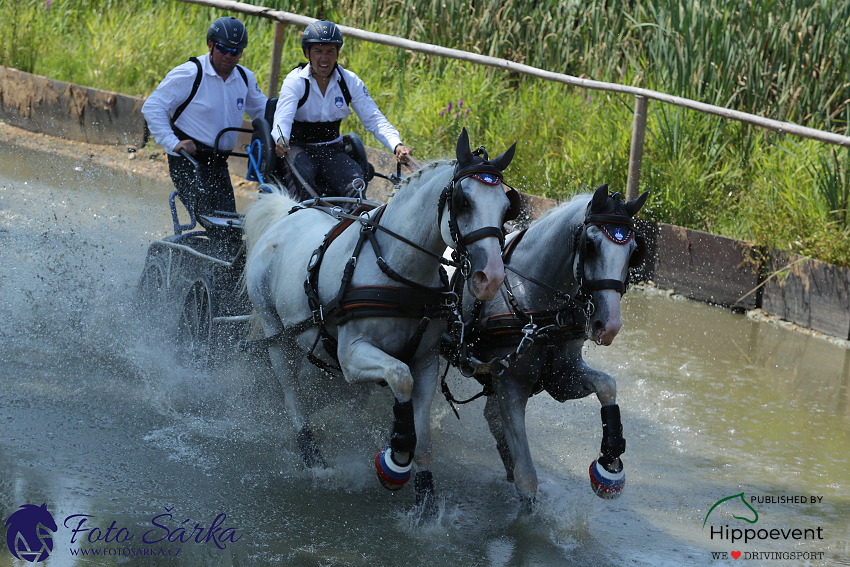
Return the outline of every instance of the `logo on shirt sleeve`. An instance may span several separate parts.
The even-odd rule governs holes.
[[[244,99],[242,98],[238,98],[237,101],[236,106],[237,104],[237,109],[242,110],[244,106]]]
[[[368,90],[366,86],[364,84],[363,89],[363,93],[368,97],[370,96]]]
[[[334,101],[337,108],[342,108],[344,105],[344,100],[342,96],[336,96]]]

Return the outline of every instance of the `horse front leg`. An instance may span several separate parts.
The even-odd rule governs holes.
[[[430,420],[432,404],[437,389],[439,364],[439,357],[435,349],[427,353],[423,358],[415,360],[412,364],[414,383],[412,398],[414,403],[415,415],[416,445],[414,459],[418,469],[415,475],[414,484],[417,507],[420,511],[420,518],[425,521],[433,521],[438,515],[438,510],[433,475],[430,469],[430,464],[432,456],[432,445]]]
[[[501,417],[499,405],[496,400],[496,397],[491,395],[487,397],[484,411],[484,415],[491,433],[496,441],[497,450],[502,461],[506,472],[506,481],[514,483],[513,460],[505,433],[503,423]]]
[[[491,431],[496,439],[501,454],[505,446],[499,447],[501,436],[509,449],[509,461],[502,457],[507,470],[509,462],[513,466],[508,471],[508,478],[513,480],[520,499],[520,510],[523,514],[531,512],[536,496],[538,485],[538,479],[531,455],[527,435],[525,422],[528,393],[516,379],[506,374],[501,377],[493,379],[494,393],[490,398],[495,398],[494,405],[498,406],[498,412],[492,407],[489,397],[487,404],[491,406],[489,413],[485,405],[485,411]],[[496,418],[500,423],[495,423]]]
[[[408,366],[369,342],[360,338],[344,342],[340,336],[338,353],[340,363],[349,384],[385,381],[395,396],[393,411],[394,420],[391,441],[376,457],[376,466],[379,479],[384,487],[390,490],[400,490],[410,477],[414,452],[417,444],[413,401],[412,397],[414,386],[413,376]]]
[[[544,387],[553,398],[562,403],[570,399],[582,398],[592,394],[596,395],[601,405],[601,416],[603,428],[603,436],[600,451],[600,457],[592,462],[589,469],[591,484],[594,493],[603,498],[615,498],[619,496],[625,483],[625,476],[622,462],[619,457],[625,450],[625,442],[623,435],[619,408],[616,403],[616,382],[609,374],[591,368],[586,364],[581,355],[583,340],[567,341],[555,360],[553,371],[544,375]]]
[[[589,384],[594,390],[601,405],[600,412],[603,430],[603,435],[600,448],[600,457],[590,465],[589,473],[592,488],[597,495],[606,499],[616,498],[620,495],[625,483],[625,476],[623,464],[620,457],[625,451],[626,447],[621,420],[620,409],[616,402],[616,381],[606,373],[592,369],[579,359],[577,369],[585,383]]]

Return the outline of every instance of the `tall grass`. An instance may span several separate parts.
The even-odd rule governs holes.
[[[696,3],[679,0],[542,0],[534,3],[515,0],[253,0],[257,4],[336,21],[356,27],[505,58],[560,72],[644,87],[757,114],[845,133],[850,115],[850,72],[845,61],[850,41],[850,3],[832,0],[712,0]],[[460,127],[468,127],[474,143],[485,143],[492,154],[518,140],[519,148],[508,181],[524,191],[562,199],[607,181],[614,190],[625,190],[633,100],[626,96],[583,90],[484,67],[348,40],[340,63],[358,73],[368,84],[374,99],[422,159],[451,155]],[[642,214],[653,219],[724,234],[850,266],[850,157],[848,151],[809,141],[793,140],[734,122],[659,103],[650,102],[641,186],[653,193]],[[2,23],[1,63],[63,80],[130,94],[147,95],[171,67],[206,51],[205,34],[210,22],[225,13],[196,5],[162,0],[0,0],[6,18]],[[242,63],[256,72],[262,88],[267,85],[273,27],[270,21],[242,16],[251,38]],[[284,71],[303,59],[299,48],[300,28],[289,27],[284,42]],[[343,127],[360,132],[368,144],[378,145],[354,118]]]

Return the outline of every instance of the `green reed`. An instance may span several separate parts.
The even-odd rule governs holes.
[[[645,87],[731,108],[844,133],[850,114],[850,72],[845,60],[850,40],[850,2],[711,0],[697,4],[678,0],[610,2],[605,1],[431,0],[255,0],[255,4],[333,20],[360,28],[499,57],[574,75]],[[621,193],[625,189],[633,104],[632,97],[579,89],[497,70],[347,39],[340,62],[363,77],[377,103],[422,159],[452,156],[459,128],[468,127],[473,144],[485,144],[492,154],[518,141],[517,156],[508,173],[508,181],[523,191],[563,199],[606,182]],[[653,192],[643,216],[740,238],[850,266],[850,232],[847,215],[850,160],[847,150],[783,136],[660,103],[650,101],[641,188]],[[206,50],[205,33],[211,21],[225,12],[171,0],[0,0],[6,14],[2,63],[66,81],[136,95],[149,94],[170,68]],[[241,62],[256,72],[262,89],[267,87],[273,26],[269,20],[242,16],[252,39]],[[299,49],[300,28],[286,27],[282,68],[285,73],[303,58]],[[356,119],[349,119],[343,128],[358,131],[369,145],[378,145]]]

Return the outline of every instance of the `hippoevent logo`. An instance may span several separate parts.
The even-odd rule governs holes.
[[[6,540],[10,551],[16,558],[30,562],[40,562],[46,559],[53,549],[53,532],[57,531],[57,526],[45,503],[40,506],[25,504],[9,516],[5,524],[7,528]]]
[[[67,536],[71,556],[179,556],[182,545],[192,543],[205,546],[214,546],[222,551],[241,540],[243,536],[234,528],[225,526],[227,515],[223,513],[217,515],[211,522],[195,521],[172,514],[173,508],[165,508],[165,512],[154,516],[150,521],[150,525],[138,531],[139,524],[134,523],[131,528],[119,526],[115,520],[108,525],[99,523],[93,514],[73,514],[65,517],[61,525]],[[30,562],[41,562],[48,558],[54,549],[54,541],[60,529],[44,503],[40,506],[24,504],[6,520],[7,533],[6,538],[9,549],[16,558]]]
[[[709,525],[709,535],[712,542],[719,541],[732,545],[741,544],[749,545],[761,543],[781,541],[795,542],[808,540],[815,541],[824,541],[823,527],[816,528],[757,526],[760,516],[754,505],[787,505],[820,504],[824,496],[812,495],[747,496],[742,492],[719,499],[709,509],[704,519],[703,530]],[[750,559],[762,561],[767,560],[816,560],[823,559],[824,551],[795,551],[791,552],[773,551],[768,552],[732,550],[726,551],[712,552],[712,559]],[[720,525],[708,524],[709,517],[722,521],[724,513],[746,524],[724,523]],[[744,504],[742,508],[738,503]]]

